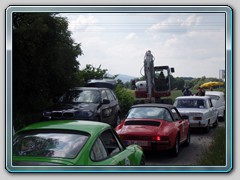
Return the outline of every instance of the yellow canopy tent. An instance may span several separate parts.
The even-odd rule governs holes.
[[[222,82],[207,82],[203,84],[199,87],[206,88],[207,88],[215,86],[222,86],[225,84]]]

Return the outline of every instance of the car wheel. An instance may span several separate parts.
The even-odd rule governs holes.
[[[204,129],[205,134],[206,133],[209,133],[210,129],[210,123],[209,121],[207,125]]]
[[[213,127],[217,127],[218,125],[218,117],[214,123],[213,122]]]
[[[179,135],[177,135],[174,146],[172,149],[171,155],[174,157],[177,157],[179,152],[179,146],[180,148],[179,143],[180,140]]]
[[[142,155],[140,163],[141,166],[144,166],[145,164],[145,157],[146,156]]]
[[[225,121],[226,119],[226,115],[225,110],[223,116],[222,120]]]
[[[120,125],[120,120],[121,122],[120,117],[118,114],[115,116],[114,123],[113,121],[112,126],[115,128],[119,123]]]
[[[187,138],[183,145],[187,147],[188,146],[189,146],[191,140],[190,133],[190,128],[188,131]]]

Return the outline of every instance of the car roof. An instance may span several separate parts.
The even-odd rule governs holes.
[[[175,99],[208,99],[211,97],[207,96],[180,96]]]
[[[53,130],[69,130],[86,132],[90,134],[91,135],[96,134],[96,132],[98,132],[108,128],[111,128],[111,126],[105,123],[97,122],[93,121],[81,120],[56,120],[52,121],[45,121],[32,124],[20,130],[19,133],[20,131],[33,130],[48,130],[46,129]]]
[[[108,89],[109,91],[109,88],[95,87],[75,87],[68,89],[71,90],[104,90]]]
[[[140,104],[134,105],[130,108],[141,107],[155,107],[166,108],[171,109],[175,107],[176,106],[170,105],[172,104],[167,104],[153,103],[148,103],[144,104]]]
[[[87,87],[97,87],[108,88],[113,90],[114,89],[116,84],[116,80],[112,79],[92,79],[90,80],[89,80],[86,86]]]
[[[206,90],[205,95],[220,95],[218,96],[223,95],[224,95],[224,93],[220,91],[207,91]]]

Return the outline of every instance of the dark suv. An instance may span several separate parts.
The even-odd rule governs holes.
[[[109,124],[115,127],[120,121],[120,116],[119,118],[120,110],[118,100],[112,89],[107,88],[91,87],[74,87],[76,88],[69,89],[66,93],[61,96],[55,105],[47,109],[43,113],[43,118],[46,120],[52,120],[59,119],[68,120],[72,119],[81,120],[90,120],[104,122]]]

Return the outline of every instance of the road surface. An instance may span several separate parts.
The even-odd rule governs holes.
[[[180,151],[177,157],[171,157],[171,155],[167,152],[145,152],[146,160],[146,166],[172,166],[176,165],[193,166],[199,165],[199,161],[200,159],[204,154],[204,152],[208,151],[209,145],[211,144],[213,137],[214,128],[211,128],[208,134],[201,132],[203,131],[195,130],[191,131],[191,142],[189,146],[187,147],[182,146],[180,147]],[[219,126],[224,126],[224,122],[219,122]]]

